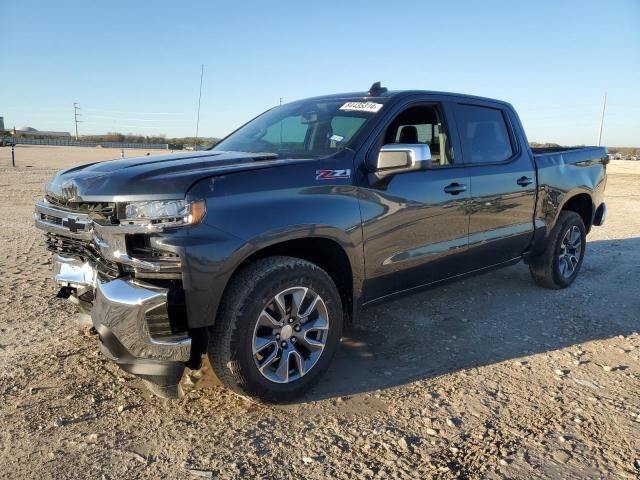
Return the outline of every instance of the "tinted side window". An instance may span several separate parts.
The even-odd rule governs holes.
[[[456,108],[456,118],[465,157],[472,163],[503,162],[512,156],[514,152],[502,110],[492,108],[458,104]]]
[[[384,136],[383,144],[425,144],[429,146],[431,153],[432,165],[435,167],[448,166],[454,163],[447,150],[447,141],[446,128],[439,105],[419,105],[409,107],[396,116],[386,129]]]

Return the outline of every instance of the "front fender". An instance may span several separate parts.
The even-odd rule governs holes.
[[[183,276],[189,327],[196,328],[213,325],[227,284],[238,267],[249,258],[261,250],[291,240],[314,238],[329,239],[341,246],[349,260],[353,278],[354,308],[359,308],[364,272],[364,261],[362,257],[362,233],[357,188],[348,184],[292,186],[275,185],[269,190],[256,191],[256,171],[201,181],[190,190],[188,198],[204,198],[208,206],[204,223],[194,228],[189,240],[186,235],[165,240],[165,245],[172,244],[183,260]]]

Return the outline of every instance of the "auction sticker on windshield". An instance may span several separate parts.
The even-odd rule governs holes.
[[[382,108],[383,104],[372,102],[348,102],[340,107],[340,110],[345,111],[359,111],[375,113],[379,111]]]

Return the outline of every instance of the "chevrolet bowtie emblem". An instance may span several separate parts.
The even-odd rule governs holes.
[[[86,224],[77,222],[77,220],[73,218],[67,218],[62,221],[62,226],[69,228],[69,230],[73,233],[75,233],[79,230],[83,230],[85,229],[85,225]]]

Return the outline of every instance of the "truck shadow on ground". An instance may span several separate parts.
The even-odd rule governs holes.
[[[425,291],[365,310],[360,325],[352,329],[344,339],[330,369],[318,385],[302,398],[301,402],[349,395],[402,385],[416,380],[427,379],[464,369],[469,369],[544,352],[556,350],[594,340],[629,334],[640,329],[640,238],[589,242],[582,270],[575,283],[566,290],[546,290],[534,284],[525,265],[519,265]]]

